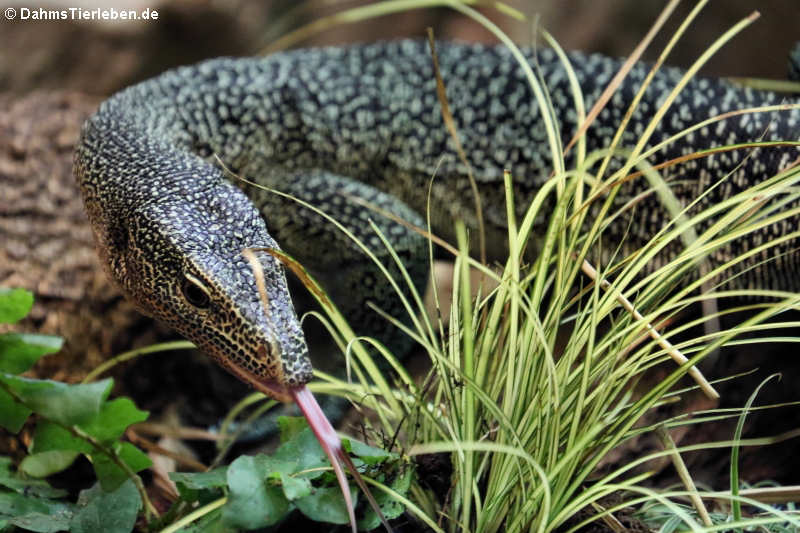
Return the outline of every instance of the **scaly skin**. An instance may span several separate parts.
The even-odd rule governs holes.
[[[367,299],[386,301],[385,286],[377,282],[377,274],[346,239],[310,211],[251,187],[234,185],[210,156],[215,153],[234,172],[318,204],[379,250],[367,221],[374,218],[391,237],[416,273],[425,273],[425,245],[414,234],[352,201],[356,196],[413,221],[426,209],[428,181],[435,172],[432,199],[434,233],[452,237],[452,217],[458,215],[472,223],[473,200],[466,174],[443,123],[427,44],[405,41],[384,44],[283,52],[266,58],[213,60],[171,71],[115,95],[87,122],[76,154],[75,169],[102,257],[112,278],[143,311],[171,325],[232,371],[266,380],[277,398],[288,399],[286,390],[311,379],[311,366],[280,263],[263,252],[259,256],[268,280],[269,312],[263,312],[250,268],[240,254],[243,248],[281,247],[330,277],[334,296],[339,292],[351,316],[357,316]],[[476,45],[441,45],[438,52],[451,109],[481,192],[492,257],[503,253],[505,226],[502,169],[511,169],[521,212],[551,171],[551,162],[537,106],[520,69],[505,48]],[[680,179],[673,189],[680,201],[689,202],[728,172],[735,171],[729,180],[712,191],[699,207],[714,204],[787,166],[798,157],[798,150],[789,147],[724,153],[673,167],[665,176]],[[782,102],[776,94],[732,87],[721,81],[699,78],[689,83],[658,128],[651,144],[694,123],[726,111]],[[714,146],[759,140],[797,140],[800,136],[800,110],[779,113],[737,116],[707,127],[658,153],[652,164]],[[575,133],[576,121],[566,76],[552,52],[541,50],[537,62],[549,89],[564,143]],[[648,69],[638,65],[587,133],[589,151],[606,146]],[[655,77],[620,144],[633,147],[649,119],[682,74],[676,69],[664,69]],[[638,246],[659,229],[668,216],[651,194],[633,214],[635,224],[622,219],[609,229],[611,238],[630,233],[630,247]],[[588,106],[592,105],[620,65],[600,56],[571,55]],[[797,253],[741,275],[738,284],[779,289],[797,289]],[[714,265],[745,247],[786,232],[795,220],[767,228],[713,254]],[[648,187],[640,179],[625,192],[629,195]],[[769,253],[785,252],[798,245],[791,241]],[[753,257],[743,269],[767,257]]]

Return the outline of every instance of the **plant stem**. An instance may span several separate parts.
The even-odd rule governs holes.
[[[200,518],[210,513],[224,505],[227,501],[227,497],[222,497],[207,504],[199,508],[185,516],[181,519],[160,531],[159,533],[175,533],[199,518]]]

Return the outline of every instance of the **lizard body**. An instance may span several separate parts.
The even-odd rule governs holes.
[[[290,299],[281,265],[267,253],[258,255],[267,277],[268,311],[262,309],[251,270],[241,255],[241,249],[281,247],[331,278],[331,290],[355,316],[367,299],[384,301],[388,292],[354,246],[316,215],[288,201],[251,187],[238,188],[212,159],[215,154],[235,173],[319,205],[379,250],[367,219],[375,219],[416,273],[425,273],[425,244],[416,234],[349,200],[358,197],[419,225],[427,203],[428,182],[435,173],[431,195],[434,233],[451,238],[454,215],[472,224],[473,200],[466,170],[443,123],[429,51],[424,42],[399,42],[286,52],[264,58],[218,59],[173,70],[114,95],[87,123],[76,152],[75,169],[99,248],[110,275],[145,312],[170,324],[233,372],[265,380],[276,398],[288,400],[287,390],[311,379],[305,342]],[[483,200],[491,257],[501,255],[505,240],[505,216],[502,169],[511,169],[520,210],[550,175],[552,164],[538,108],[521,70],[505,48],[479,45],[443,44],[437,51],[451,109]],[[794,146],[717,154],[673,167],[666,177],[681,177],[673,189],[680,201],[688,203],[730,171],[732,176],[708,195],[699,207],[715,203],[791,164],[800,154]],[[723,81],[699,78],[690,82],[657,129],[651,144],[705,118],[737,109],[780,103],[782,96],[736,87]],[[800,139],[800,110],[741,115],[713,124],[660,151],[654,163],[715,146],[760,140]],[[575,133],[577,120],[566,74],[552,51],[540,50],[534,59],[548,88],[564,143]],[[607,146],[649,67],[638,64],[586,134],[589,151]],[[659,105],[681,77],[681,70],[665,68],[656,75],[620,144],[632,147]],[[621,65],[602,56],[570,55],[589,108]],[[634,225],[622,219],[608,230],[613,237],[630,232],[630,246],[637,246],[659,230],[668,216],[656,198],[649,198],[634,214]],[[740,284],[781,289],[797,289],[798,254],[791,254],[740,276]],[[736,242],[745,247],[789,231],[784,222]],[[720,262],[738,250],[729,247],[714,253]],[[771,253],[789,252],[795,244],[786,242]],[[765,258],[755,256],[743,269]]]

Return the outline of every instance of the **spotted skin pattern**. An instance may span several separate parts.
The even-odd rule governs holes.
[[[326,210],[380,254],[381,247],[367,221],[376,221],[418,277],[424,278],[427,248],[419,236],[364,206],[364,202],[421,225],[432,175],[431,208],[434,233],[451,238],[455,215],[474,225],[473,200],[465,168],[443,123],[429,50],[423,41],[398,42],[284,52],[266,58],[218,59],[172,70],[111,97],[87,123],[76,152],[75,169],[100,251],[111,277],[142,310],[175,328],[234,372],[255,375],[275,383],[276,390],[308,381],[312,375],[305,342],[287,290],[283,267],[267,253],[259,253],[268,284],[268,312],[262,309],[252,272],[241,254],[242,249],[282,247],[328,279],[328,285],[350,316],[363,316],[364,301],[391,302],[392,298],[376,270],[347,238],[316,214],[291,201],[230,179],[213,157],[218,156],[230,170],[266,186],[285,191]],[[520,212],[549,175],[552,163],[539,110],[521,70],[506,48],[469,44],[440,44],[438,54],[450,106],[484,203],[490,255],[497,258],[504,251],[505,213],[501,171],[511,169]],[[800,154],[792,147],[722,153],[678,165],[664,173],[680,201],[689,203],[727,173],[733,174],[702,201],[700,207],[714,204],[793,163]],[[734,87],[724,81],[698,78],[688,84],[657,129],[651,144],[706,118],[737,109],[781,103],[781,95]],[[706,148],[742,142],[800,138],[800,110],[736,116],[701,129],[660,151],[650,162],[657,163]],[[534,61],[549,91],[564,143],[576,131],[576,116],[566,74],[551,50],[540,50]],[[589,151],[607,146],[649,68],[638,64],[587,132]],[[655,76],[620,143],[632,147],[657,109],[683,74],[667,67]],[[633,223],[623,217],[608,230],[613,238],[628,234],[631,247],[639,246],[662,227],[668,216],[652,194],[633,213]],[[570,54],[588,108],[595,102],[621,64],[599,55]],[[741,275],[738,284],[779,289],[797,289],[797,253]],[[714,253],[711,261],[717,264],[744,248],[785,233],[796,226],[795,219],[771,226]],[[191,304],[186,296],[199,290],[208,296],[204,309]],[[647,187],[639,179],[625,192],[629,196]],[[789,251],[798,244],[790,241],[770,254]],[[380,324],[365,326],[380,333]],[[755,257],[744,268],[766,258]]]

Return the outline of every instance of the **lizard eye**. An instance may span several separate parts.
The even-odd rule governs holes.
[[[189,274],[185,274],[181,287],[182,292],[188,303],[197,308],[202,309],[208,308],[210,304],[210,298],[209,291],[201,281]]]

